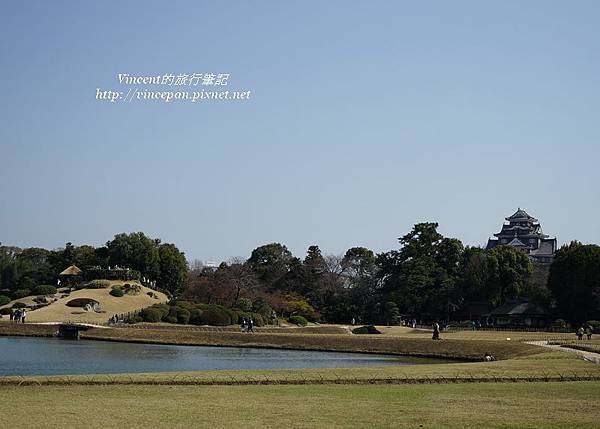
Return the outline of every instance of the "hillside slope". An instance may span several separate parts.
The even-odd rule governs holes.
[[[167,296],[162,293],[154,291],[148,288],[141,286],[141,292],[137,295],[125,295],[122,297],[116,297],[109,295],[111,288],[99,289],[82,289],[71,292],[68,297],[60,298],[55,302],[45,307],[28,312],[27,322],[59,322],[66,321],[96,323],[103,323],[107,322],[109,318],[115,314],[121,314],[135,311],[159,303],[167,302]],[[66,303],[76,298],[90,298],[99,302],[101,306],[101,312],[90,311],[86,311],[82,308],[72,307],[67,306]],[[124,282],[112,281],[111,285],[120,285]],[[152,292],[157,298],[148,295],[148,292]],[[22,302],[25,300],[17,300]]]

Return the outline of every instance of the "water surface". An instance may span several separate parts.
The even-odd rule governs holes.
[[[52,375],[184,371],[213,370],[281,369],[286,368],[331,368],[392,365],[408,365],[449,362],[439,359],[430,359],[383,355],[350,353],[226,347],[184,346],[130,343],[84,340],[79,341],[51,338],[5,337],[0,339],[0,376],[13,375]]]

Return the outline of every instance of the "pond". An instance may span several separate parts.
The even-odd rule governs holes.
[[[219,370],[275,369],[308,368],[335,368],[365,366],[400,365],[409,365],[451,362],[446,360],[397,356],[350,353],[286,350],[231,347],[210,347],[145,344],[83,340],[79,341],[50,338],[20,338],[5,337],[0,339],[0,376],[15,375],[50,375],[120,373]]]

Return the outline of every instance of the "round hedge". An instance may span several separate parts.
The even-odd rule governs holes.
[[[123,291],[120,287],[115,286],[114,285],[109,293],[111,296],[118,297],[122,297],[124,296],[124,292]]]
[[[204,310],[200,316],[200,320],[201,324],[205,325],[220,326],[227,326],[232,324],[231,318],[229,314],[225,311],[221,309],[212,307]]]
[[[13,299],[20,299],[28,296],[31,295],[31,290],[29,289],[19,289],[19,290],[14,291],[12,295]]]
[[[355,334],[381,334],[381,332],[371,325],[367,325],[369,326],[362,326],[354,329],[351,331]]]
[[[99,304],[99,302],[93,299],[89,298],[76,298],[74,299],[69,301],[64,305],[71,307],[78,307],[82,308],[89,304],[89,305],[94,306],[95,304]]]
[[[8,304],[11,300],[8,296],[0,295],[0,306]]]
[[[308,323],[307,319],[302,316],[296,315],[292,316],[287,320],[291,323],[294,324],[305,327]]]
[[[150,308],[143,309],[141,312],[141,316],[143,320],[143,321],[147,322],[154,323],[160,322],[164,314],[163,313],[160,309],[152,307],[148,307]]]
[[[196,325],[202,325],[202,319],[201,317],[203,312],[201,309],[197,308],[191,310],[190,315],[189,323]]]
[[[188,324],[191,316],[191,312],[184,308],[180,308],[177,312],[177,323],[180,324]]]
[[[32,295],[53,295],[57,293],[57,288],[51,285],[38,285],[40,286],[36,286],[32,291]]]
[[[89,289],[102,289],[110,287],[110,281],[106,280],[101,280],[95,279],[97,280],[92,280],[82,285],[82,288]]]

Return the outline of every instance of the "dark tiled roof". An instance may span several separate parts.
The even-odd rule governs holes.
[[[547,312],[535,305],[528,302],[519,301],[517,302],[509,302],[502,305],[494,309],[490,314],[498,316],[501,315],[547,315]]]
[[[518,208],[518,210],[512,215],[506,218],[506,220],[511,221],[511,220],[524,219],[530,220],[534,222],[538,220],[536,219],[531,216],[524,210],[520,208]]]

